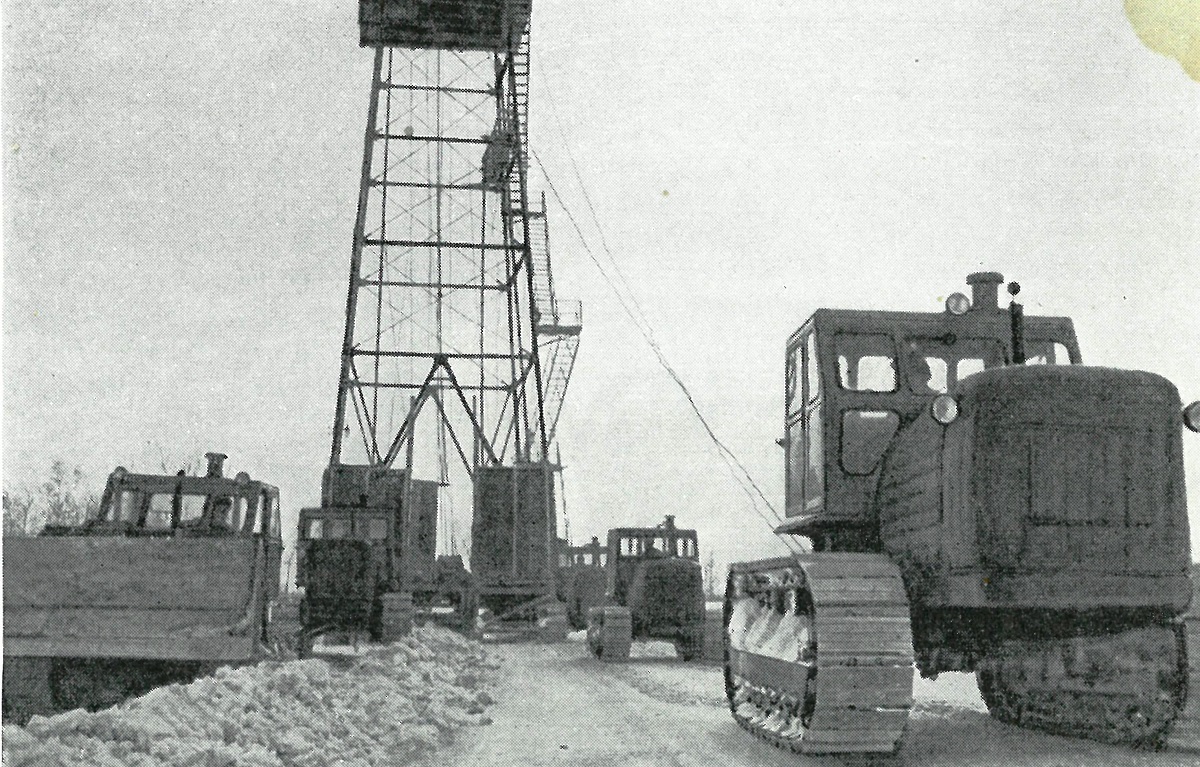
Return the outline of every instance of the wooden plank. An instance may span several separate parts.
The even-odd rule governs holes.
[[[905,668],[912,669],[912,653],[900,654],[884,654],[861,652],[826,652],[821,652],[819,665],[823,671],[833,667],[863,667],[867,668],[888,667]]]
[[[827,611],[819,608],[815,617],[814,624],[817,630],[828,635],[862,632],[876,632],[882,635],[910,635],[910,621],[907,613],[885,617],[853,614],[847,615],[829,615]]]
[[[785,568],[798,566],[798,560],[793,557],[778,557],[750,562],[734,563],[730,565],[731,572],[735,574],[748,574],[765,573]]]

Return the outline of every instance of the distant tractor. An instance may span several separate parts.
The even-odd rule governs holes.
[[[604,603],[588,609],[588,644],[593,653],[603,661],[627,660],[633,639],[664,639],[674,643],[678,656],[686,661],[701,657],[704,643],[705,606],[702,572],[696,530],[677,529],[673,516],[668,515],[663,524],[653,528],[619,528],[608,531],[607,567],[607,588]]]
[[[802,753],[891,752],[899,747],[912,703],[913,665],[927,678],[944,671],[973,672],[991,714],[1004,722],[1073,736],[1150,747],[1199,747],[1200,672],[1188,666],[1187,643],[1199,649],[1196,620],[1184,621],[1192,593],[1181,427],[1200,431],[1200,402],[1183,407],[1175,385],[1152,373],[1083,366],[1070,319],[1025,316],[1014,299],[1007,312],[998,303],[1000,274],[970,275],[973,298],[955,292],[940,313],[819,310],[787,341],[785,381],[786,520],[775,532],[808,538],[813,552],[733,565],[726,591],[726,690],[732,715],[741,726],[777,745]]]
[[[572,629],[581,630],[587,628],[587,612],[590,607],[603,604],[606,591],[607,580],[606,565],[608,555],[607,548],[594,535],[588,545],[570,546],[564,541],[560,543],[560,558],[558,576],[558,599],[567,606],[567,619]]]
[[[297,584],[305,590],[300,605],[303,645],[306,652],[317,637],[332,634],[358,636],[374,641],[389,641],[404,632],[416,613],[446,606],[455,617],[450,621],[458,627],[472,629],[476,607],[472,580],[460,558],[435,556],[438,482],[415,480],[406,485],[405,470],[368,466],[334,465],[325,470],[321,507],[301,509],[299,522]],[[406,496],[411,507],[411,515],[404,514]]]
[[[167,683],[187,682],[222,665],[250,663],[266,656],[275,639],[270,621],[273,600],[278,596],[281,549],[278,490],[243,473],[229,479],[222,474],[224,455],[210,452],[206,477],[133,474],[119,467],[110,474],[96,515],[75,526],[48,526],[37,538],[5,537],[3,564],[3,720],[24,723],[32,716],[75,708],[100,709]]]

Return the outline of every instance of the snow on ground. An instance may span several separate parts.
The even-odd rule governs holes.
[[[493,700],[483,688],[486,676],[496,671],[480,644],[441,628],[423,626],[398,643],[358,654],[218,670],[214,675],[192,683],[161,688],[114,708],[94,713],[79,710],[48,717],[36,717],[25,727],[6,725],[3,729],[3,764],[7,767],[66,765],[110,766],[301,767],[394,765],[423,760],[460,727],[491,723],[483,711]]]
[[[590,655],[581,632],[560,644],[512,643],[483,646],[443,630],[423,627],[402,643],[356,655],[331,652],[323,659],[226,670],[191,685],[166,688],[102,713],[73,712],[4,729],[4,765],[201,765],[205,767],[446,764],[463,766],[674,767],[834,767],[870,765],[897,767],[1197,767],[1200,755],[1146,752],[1038,733],[1001,724],[988,716],[970,674],[943,674],[937,681],[916,680],[915,704],[900,755],[874,758],[802,757],[776,749],[736,727],[725,704],[720,666],[679,661],[668,642],[637,642],[627,663],[602,663]]]
[[[669,643],[635,643],[628,663],[604,663],[591,656],[579,635],[573,641],[556,645],[510,644],[489,648],[500,663],[496,684],[498,703],[487,712],[495,719],[492,727],[465,729],[454,743],[436,754],[439,764],[476,766],[495,765],[586,767],[647,767],[665,765],[680,767],[842,767],[846,765],[896,767],[1199,767],[1200,755],[1168,752],[1155,753],[1044,734],[1005,725],[988,716],[971,674],[943,674],[935,681],[917,679],[914,688],[915,705],[899,756],[869,758],[803,757],[776,749],[737,727],[725,704],[721,666],[677,661]]]

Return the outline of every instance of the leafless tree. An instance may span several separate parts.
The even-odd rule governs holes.
[[[145,446],[147,455],[154,452],[160,473],[164,475],[172,475],[181,469],[185,474],[192,475],[196,474],[199,466],[197,456],[199,452],[198,448],[191,451],[192,457],[181,459],[178,455],[163,448],[162,444],[156,441],[148,441]]]
[[[32,521],[34,501],[33,495],[26,487],[10,488],[3,489],[2,515],[3,519],[3,535],[7,537],[12,536],[24,536],[29,534],[29,529]]]
[[[48,478],[34,489],[22,486],[5,488],[3,492],[3,530],[5,535],[35,535],[46,525],[78,525],[98,509],[99,497],[95,492],[88,489],[85,475],[79,467],[69,468],[63,460],[55,460],[51,465]]]

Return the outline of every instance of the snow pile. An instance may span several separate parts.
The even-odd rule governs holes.
[[[7,767],[26,765],[87,765],[264,767],[341,765],[360,767],[409,763],[429,753],[457,727],[490,723],[483,710],[493,701],[481,688],[481,674],[497,667],[487,662],[481,645],[442,628],[422,627],[398,643],[347,659],[339,667],[319,659],[220,669],[214,675],[189,684],[164,687],[110,709],[94,713],[77,710],[50,717],[34,717],[26,727],[7,725],[3,727],[3,764]]]

